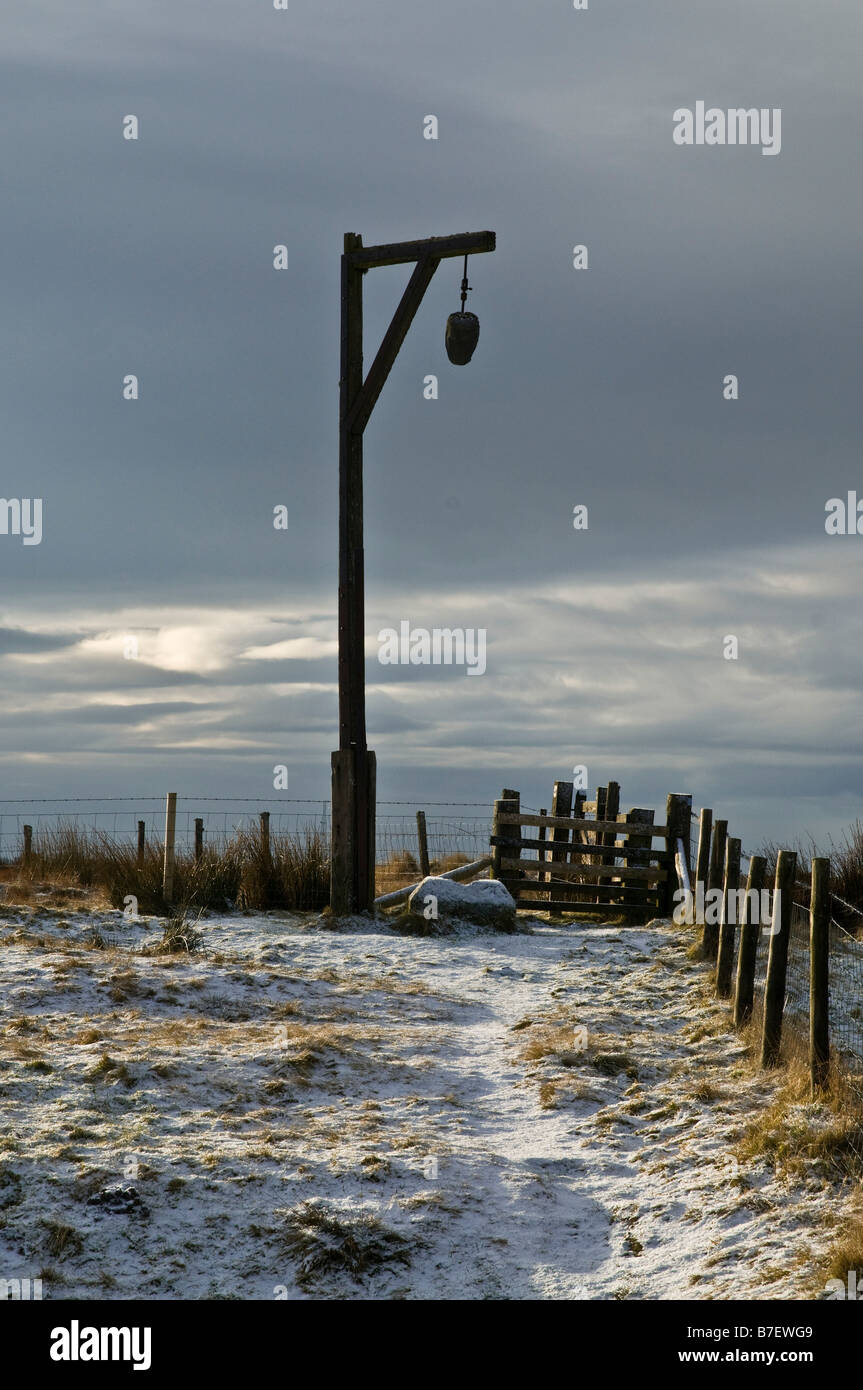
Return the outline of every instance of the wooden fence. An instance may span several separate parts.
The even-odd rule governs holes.
[[[745,885],[741,886],[741,841],[727,835],[727,820],[714,820],[710,808],[700,810],[695,882],[691,882],[679,852],[675,864],[679,896],[685,893],[688,911],[684,919],[701,930],[700,943],[703,957],[714,963],[715,996],[730,1002],[734,1025],[738,1028],[759,1024],[758,1045],[761,1067],[775,1067],[781,1060],[792,922],[795,916],[805,921],[805,911],[795,900],[797,853],[785,850],[778,851],[770,911],[765,915],[765,856],[751,855]],[[808,964],[809,984],[808,1055],[813,1095],[828,1085],[830,1066],[829,1003],[830,897],[830,859],[818,856],[812,860],[808,916]],[[769,938],[759,1018],[755,1009],[757,956],[762,932]]]
[[[492,856],[491,876],[504,882],[515,899],[518,910],[622,915],[643,921],[672,910],[677,881],[675,862],[678,840],[684,841],[688,869],[691,796],[671,793],[666,800],[666,823],[655,825],[653,809],[634,808],[626,812],[619,811],[620,789],[616,781],[598,789],[595,801],[587,802],[585,792],[575,790],[573,782],[555,782],[551,814],[521,811],[520,792],[506,788],[495,804],[491,838]],[[525,828],[536,831],[536,835],[524,835]]]
[[[624,917],[643,922],[659,914],[696,926],[702,957],[712,964],[716,996],[730,1002],[734,1024],[740,1029],[757,1022],[761,1066],[776,1067],[781,1057],[792,921],[802,919],[805,910],[794,900],[798,855],[784,849],[778,854],[767,920],[764,911],[765,856],[751,855],[745,883],[741,880],[742,840],[728,835],[728,822],[704,808],[698,816],[697,849],[691,850],[692,797],[672,792],[666,799],[665,824],[654,824],[654,810],[636,807],[621,813],[619,783],[599,787],[594,802],[566,781],[554,783],[551,813],[522,811],[519,791],[506,788],[494,805],[490,876],[505,883],[521,911]],[[831,1057],[829,1031],[829,960],[830,918],[829,859],[813,859],[807,939],[809,986],[808,1050],[813,1093],[828,1085]],[[755,983],[760,942],[763,980]],[[769,941],[764,965],[764,939]]]

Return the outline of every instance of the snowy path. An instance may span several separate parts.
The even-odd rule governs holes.
[[[666,925],[640,929],[535,926],[532,933],[416,940],[360,925],[346,933],[320,930],[306,917],[253,916],[206,920],[202,955],[165,958],[126,948],[87,950],[82,919],[24,915],[0,925],[3,1119],[0,1131],[0,1277],[46,1275],[48,1296],[297,1298],[787,1298],[811,1296],[812,1266],[835,1221],[836,1196],[819,1183],[794,1187],[763,1170],[741,1171],[732,1149],[745,1121],[770,1099],[772,1081],[750,1075],[741,1046],[701,987],[703,968],[687,959],[685,931]],[[298,1254],[285,1232],[310,1203],[340,1223],[370,1216],[404,1254],[358,1273],[316,1266],[296,1284]],[[46,1220],[75,1232],[58,1255]],[[138,931],[136,945],[159,936],[155,926]],[[115,927],[116,913],[86,924]],[[124,1211],[116,1191],[135,1194]]]

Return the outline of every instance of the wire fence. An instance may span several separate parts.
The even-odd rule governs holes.
[[[139,822],[144,822],[146,843],[162,844],[165,821],[165,797],[153,798],[86,798],[0,802],[0,862],[8,865],[18,860],[23,852],[25,825],[32,827],[34,847],[39,845],[40,836],[66,828],[121,843],[136,843]],[[398,858],[409,864],[417,860],[418,844],[415,810],[431,807],[451,814],[426,814],[429,853],[432,861],[440,862],[458,856],[474,859],[488,852],[492,809],[487,807],[484,814],[463,814],[467,811],[481,811],[485,803],[379,802],[379,808],[389,806],[403,808],[389,812],[379,809],[376,821],[376,862],[385,865]],[[309,831],[319,832],[328,841],[331,827],[330,801],[276,801],[178,797],[175,837],[177,851],[194,849],[196,820],[202,820],[204,844],[217,849],[241,832],[258,827],[260,811],[269,811],[270,834],[301,836]]]
[[[829,975],[829,1021],[831,1052],[835,1062],[853,1089],[863,1095],[863,944],[833,923],[830,930]],[[786,1056],[798,1058],[805,1063],[809,1056],[810,997],[810,920],[808,907],[795,902],[792,909],[783,1022],[783,1049]],[[759,1031],[762,1025],[765,985],[770,936],[765,930],[759,934],[753,1010],[753,1018]]]

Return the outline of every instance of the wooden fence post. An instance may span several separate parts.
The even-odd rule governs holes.
[[[605,801],[605,821],[610,822],[616,822],[620,807],[620,784],[614,781],[610,781],[607,787]],[[603,833],[601,840],[604,847],[608,847],[607,852],[603,853],[601,862],[605,865],[613,865],[615,857],[614,849],[616,838],[616,833],[612,831]],[[613,874],[604,875],[598,881],[598,885],[609,885],[613,880]],[[602,901],[605,897],[605,893],[598,893],[598,900]]]
[[[741,1028],[751,1019],[753,1008],[755,974],[759,936],[763,926],[760,915],[761,893],[763,885],[766,863],[765,856],[755,855],[750,858],[744,909],[742,916],[737,968],[734,1009],[734,1022],[736,1027]],[[752,898],[754,893],[754,909]]]
[[[728,822],[720,819],[714,822],[710,863],[708,875],[707,893],[721,891],[723,886]],[[702,938],[702,948],[706,958],[715,959],[718,953],[719,933],[719,921],[709,922],[705,920]]]
[[[569,817],[572,811],[573,795],[573,783],[565,781],[554,782],[551,813],[553,817]],[[552,834],[552,843],[553,847],[551,855],[552,865],[556,862],[567,862],[568,857],[565,847],[570,841],[570,831],[564,828],[554,827]],[[550,894],[551,901],[565,899],[566,895],[562,889],[551,889]],[[552,867],[550,877],[554,878],[554,868]],[[556,911],[553,916],[559,916]]]
[[[703,897],[707,887],[709,868],[712,827],[712,810],[708,808],[702,808],[699,819],[699,833],[695,873],[692,883],[692,889],[697,903],[698,899],[698,883],[701,882],[701,900],[703,905]],[[703,927],[703,910],[701,915],[695,914],[695,924]]]
[[[659,884],[659,904],[662,915],[672,917],[675,906],[675,893],[678,887],[675,866],[678,839],[682,840],[686,865],[691,881],[692,876],[690,838],[692,806],[692,796],[685,794],[668,794],[666,802],[666,823],[667,827],[666,844],[667,856],[665,866],[668,876],[664,884]]]
[[[810,913],[810,1064],[812,1093],[813,1097],[827,1086],[829,1078],[829,962],[830,894],[829,889],[830,861],[829,857],[816,857],[812,859]]]
[[[139,868],[143,866],[145,855],[145,845],[146,825],[144,820],[137,821],[137,863]]]
[[[719,998],[731,997],[734,956],[735,932],[739,888],[741,855],[741,839],[730,837],[727,841],[723,893],[722,914],[720,926],[716,973],[716,993]]]
[[[587,793],[583,790],[574,790],[572,814],[573,818],[581,819],[586,818],[585,805],[587,798]],[[588,843],[588,833],[581,831],[573,830],[571,837],[571,843]]]
[[[624,847],[622,852],[626,866],[649,866],[652,835],[627,833]],[[646,918],[649,892],[648,882],[625,888],[623,895],[624,902],[641,908]],[[653,809],[633,808],[626,817],[626,825],[652,826],[655,814]]]
[[[587,792],[583,790],[574,790],[572,816],[577,819],[586,819],[585,804],[587,800]],[[589,832],[572,829],[570,839],[571,845],[582,844],[587,844],[591,841]],[[568,864],[583,865],[585,861],[582,856],[573,856],[567,852],[566,860]],[[577,896],[576,892],[571,889],[562,895],[567,898]],[[575,880],[569,880],[571,884]]]
[[[537,837],[540,842],[545,842],[547,838],[547,827],[539,826],[537,832]],[[540,864],[545,863],[547,858],[545,850],[538,850],[537,856]],[[546,880],[547,875],[538,872],[537,880],[540,885]],[[547,816],[547,808],[539,808],[539,816]],[[537,897],[541,896],[538,892]]]
[[[607,798],[607,787],[597,787],[596,795],[596,820],[600,822],[606,820]],[[597,846],[603,846],[605,838],[603,832],[597,832],[594,837],[594,841]],[[601,879],[597,879],[596,903],[601,904],[603,897],[600,887]],[[594,861],[598,866],[603,863],[604,855],[598,855]]]
[[[420,873],[423,878],[430,876],[430,865],[428,847],[426,819],[425,811],[417,810],[416,815]]]
[[[509,789],[503,789],[500,799],[495,801],[492,828],[493,836],[506,841],[516,841],[521,838],[519,825],[501,823],[501,815],[518,813],[520,809],[520,792]],[[492,845],[492,864],[489,877],[511,879],[521,877],[521,871],[501,871],[501,858],[520,857],[521,850],[514,846],[511,852],[507,852],[507,845],[496,844]],[[513,896],[517,897],[517,889]]]
[[[167,794],[166,809],[162,891],[165,904],[171,904],[173,897],[175,862],[175,835],[177,794],[173,792]]]
[[[265,862],[269,863],[270,859],[270,811],[263,811],[259,813],[260,833],[260,843],[261,853]]]
[[[334,916],[341,916],[358,911],[367,912],[371,909],[376,893],[376,757],[373,751],[349,747],[332,752],[331,759],[330,888],[330,908]],[[358,774],[357,761],[360,757],[365,759],[364,778],[362,767]],[[364,835],[365,847],[364,853],[356,837]],[[363,873],[363,864],[368,873],[364,883],[358,876]]]
[[[194,843],[195,861],[199,862],[203,855],[203,827],[204,825],[203,818],[195,818],[195,839]]]
[[[23,844],[22,867],[25,869],[29,869],[31,861],[32,851],[32,826],[28,825],[23,825]]]
[[[374,913],[373,903],[377,892],[377,879],[376,875],[377,855],[376,816],[376,753],[367,749],[365,754],[366,764],[366,794],[367,800],[365,810],[366,834],[366,858],[368,870],[368,884],[364,911]]]
[[[780,1058],[782,1023],[786,984],[787,964],[793,901],[793,891],[797,857],[796,852],[781,850],[778,856],[775,879],[774,902],[765,990],[761,1064],[764,1068],[778,1065]]]

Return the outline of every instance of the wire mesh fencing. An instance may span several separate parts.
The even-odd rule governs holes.
[[[836,1064],[856,1089],[863,1091],[863,943],[833,922],[829,934],[829,1027],[831,1054]],[[796,902],[792,905],[783,1017],[783,1049],[785,1056],[808,1062],[810,1035],[810,915],[808,906]],[[760,1031],[763,1024],[763,1011],[770,938],[769,930],[763,928],[759,935],[756,963],[753,1020]]]
[[[31,826],[34,847],[52,831],[73,829],[119,843],[137,842],[139,822],[143,822],[146,843],[162,844],[166,814],[163,797],[118,806],[103,801],[92,809],[70,809],[77,801],[56,802],[53,809],[39,809],[39,803],[18,803],[26,809],[0,811],[0,861],[8,865],[20,859],[25,843],[25,826]],[[216,807],[211,803],[228,798],[177,798],[175,841],[178,849],[194,847],[197,819],[203,822],[204,843],[216,847],[258,826],[260,811],[267,811],[272,835],[300,835],[312,829],[330,838],[331,810],[329,801],[307,802],[286,811],[279,802],[255,801],[255,809],[244,809],[236,805]],[[426,814],[430,857],[437,861],[462,854],[474,859],[487,852],[492,810],[480,815]],[[416,858],[418,846],[416,814],[379,812],[376,825],[376,860],[380,864],[399,854]],[[421,809],[425,803],[418,801],[415,808]]]
[[[30,877],[75,879],[76,874],[89,884],[100,880],[100,864],[133,851],[142,843],[150,867],[163,852],[165,825],[165,798],[84,798],[50,801],[0,802],[0,859],[6,880],[25,866]],[[230,858],[240,843],[248,847],[260,833],[261,813],[266,811],[270,844],[282,850],[314,843],[316,857],[329,854],[331,810],[329,801],[242,801],[228,798],[177,797],[174,849],[179,860],[192,861],[196,855]],[[443,872],[488,854],[492,809],[455,803],[425,803],[435,808],[426,812],[426,830],[431,872]],[[423,803],[380,803],[376,819],[376,884],[378,894],[402,887],[421,878],[416,811]],[[322,887],[316,891],[315,907],[323,905],[327,897]]]
[[[808,909],[795,902],[792,906],[789,938],[783,1022],[783,1044],[786,1055],[793,1054],[802,1058],[808,1057],[809,1035],[809,985],[810,965]],[[770,941],[770,922],[759,930],[755,967],[752,1019],[759,1032],[762,1028]]]

